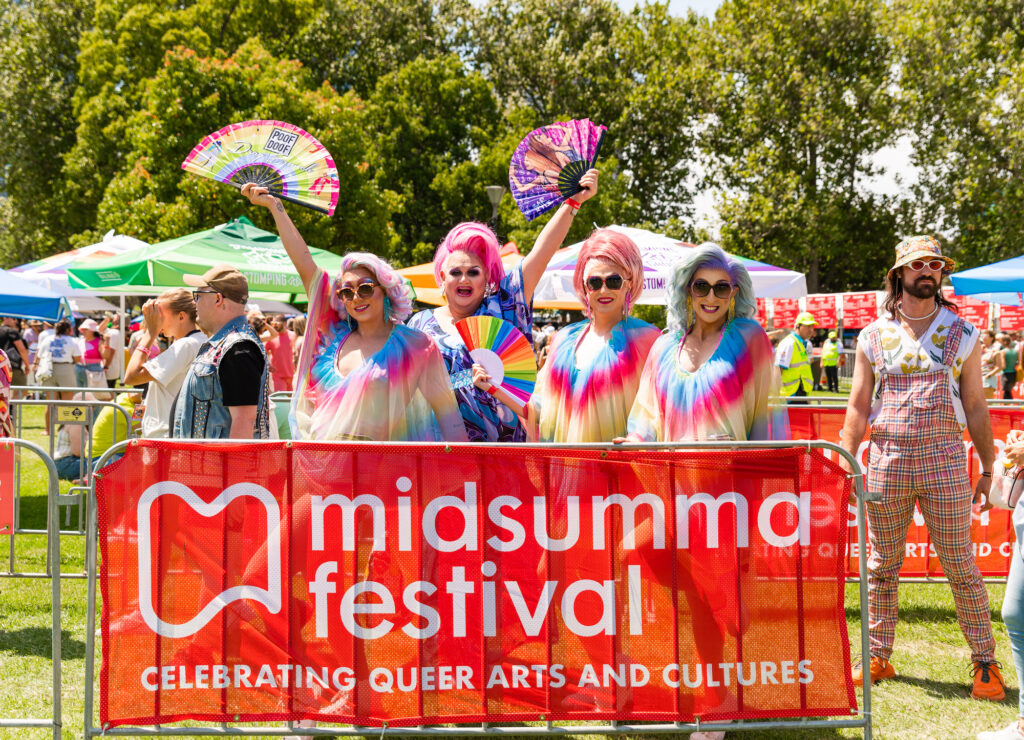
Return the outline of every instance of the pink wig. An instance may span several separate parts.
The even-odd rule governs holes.
[[[387,262],[372,254],[356,252],[343,255],[338,275],[331,284],[330,303],[342,319],[346,319],[348,315],[343,302],[337,295],[337,291],[341,284],[343,274],[355,268],[363,268],[369,271],[384,290],[389,303],[387,317],[398,323],[404,322],[412,313],[412,296],[406,282]]]
[[[488,284],[493,292],[497,290],[500,283],[505,274],[500,253],[500,246],[494,233],[487,225],[477,222],[463,222],[451,229],[437,249],[433,262],[435,279],[439,287],[443,284],[443,265],[448,256],[455,252],[464,251],[477,257],[482,263],[487,275]]]
[[[640,252],[634,242],[627,235],[612,229],[604,228],[594,230],[583,244],[577,257],[573,278],[574,289],[585,309],[585,313],[589,316],[590,310],[585,281],[585,270],[589,260],[596,259],[609,263],[620,269],[620,274],[628,284],[625,302],[625,308],[627,315],[643,291],[644,273]]]

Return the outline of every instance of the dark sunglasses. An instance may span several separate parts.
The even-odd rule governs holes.
[[[698,280],[691,284],[691,290],[693,294],[698,297],[706,297],[709,293],[713,291],[715,296],[720,299],[728,298],[733,288],[730,283],[723,281],[718,282],[713,285],[704,280]]]
[[[604,284],[608,289],[614,291],[622,288],[624,280],[618,273],[604,277],[598,276],[591,276],[586,279],[586,284],[589,291],[594,292],[599,291]]]
[[[363,299],[368,299],[373,295],[374,291],[378,284],[371,282],[363,282],[358,285],[356,289],[349,287],[344,287],[340,288],[336,291],[336,295],[343,301],[349,301],[354,300],[356,296]]]
[[[196,290],[192,292],[193,301],[197,303],[199,300],[201,295],[206,294],[216,294],[220,291],[212,290]]]

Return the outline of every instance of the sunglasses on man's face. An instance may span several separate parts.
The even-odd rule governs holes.
[[[586,279],[586,284],[589,291],[594,292],[599,291],[604,284],[609,290],[615,291],[622,288],[624,281],[621,275],[615,274],[603,277],[599,276],[591,276]]]
[[[921,259],[910,261],[907,265],[912,271],[923,271],[926,267],[930,270],[935,271],[943,270],[946,266],[945,260],[934,259],[926,261]]]
[[[336,291],[336,295],[343,301],[353,301],[357,296],[362,299],[369,299],[373,294],[377,284],[372,282],[362,282],[354,289],[350,287],[342,287]]]
[[[734,287],[729,282],[723,281],[717,282],[713,285],[704,280],[698,280],[691,284],[691,292],[698,297],[706,297],[712,290],[716,298],[723,299],[728,298]]]

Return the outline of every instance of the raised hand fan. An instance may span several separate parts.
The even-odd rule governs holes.
[[[500,387],[514,397],[525,403],[529,400],[535,384],[537,372],[535,357],[530,343],[522,333],[511,324],[498,318],[487,316],[472,316],[457,322],[455,326],[475,363],[482,365],[490,376],[492,384]],[[460,379],[455,385],[460,387],[472,384],[471,372],[467,383]]]
[[[580,179],[596,163],[606,128],[595,124],[588,119],[552,123],[534,130],[521,141],[512,157],[509,174],[511,192],[522,213],[530,220],[558,205],[578,192]]]
[[[248,182],[265,187],[279,198],[332,216],[338,201],[339,181],[334,160],[324,146],[305,130],[288,123],[269,120],[252,120],[229,125],[206,136],[189,154],[181,165],[184,170],[239,188]]]

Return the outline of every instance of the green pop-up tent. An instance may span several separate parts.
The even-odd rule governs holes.
[[[273,296],[292,302],[305,294],[301,281],[278,236],[256,227],[244,216],[211,229],[147,246],[105,259],[76,262],[67,267],[68,282],[72,287],[88,289],[173,287],[184,286],[182,275],[187,274],[202,274],[214,265],[224,263],[233,265],[247,277],[251,294]],[[340,256],[311,246],[310,251],[316,264],[334,275],[338,271],[341,260]]]

